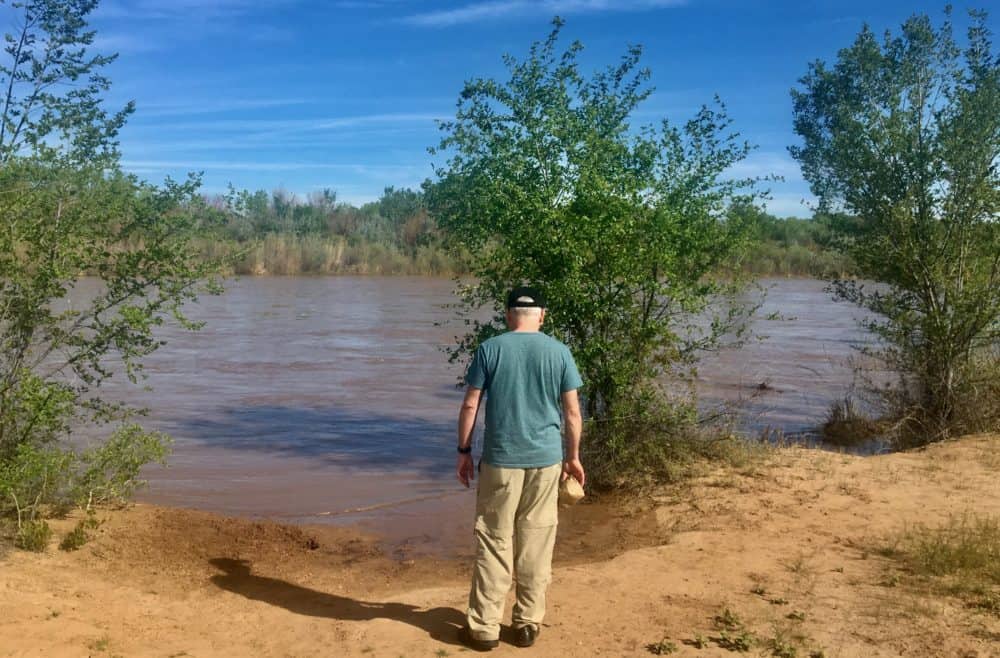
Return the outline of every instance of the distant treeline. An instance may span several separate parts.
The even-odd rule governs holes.
[[[779,218],[763,212],[754,212],[759,239],[739,265],[744,272],[764,276],[806,276],[820,278],[848,278],[854,274],[854,265],[849,257],[831,247],[832,236],[828,217],[818,214],[811,218]]]
[[[444,245],[444,236],[427,211],[420,191],[387,187],[378,200],[358,206],[338,201],[334,192],[328,190],[301,198],[283,191],[231,191],[207,200],[215,214],[212,236],[199,244],[205,257],[232,256],[231,273],[261,275],[334,274],[400,274],[445,275],[465,272],[464,259],[450,254]],[[853,270],[850,261],[828,246],[829,228],[822,215],[811,219],[781,218],[752,210],[760,239],[735,267],[745,272],[765,276],[849,276]]]
[[[206,257],[233,256],[231,269],[234,274],[275,275],[320,274],[419,274],[438,275],[463,272],[460,260],[447,255],[440,233],[427,212],[420,191],[388,187],[377,201],[358,206],[338,201],[333,191],[318,192],[304,199],[283,191],[239,191],[232,189],[226,194],[207,200],[214,213],[211,235],[199,245]]]

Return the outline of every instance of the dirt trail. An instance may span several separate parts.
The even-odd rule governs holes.
[[[721,469],[687,485],[663,490],[641,508],[619,511],[596,533],[565,532],[549,598],[549,614],[536,647],[524,651],[503,643],[492,655],[649,656],[648,645],[669,637],[679,656],[736,656],[721,646],[713,618],[728,607],[761,642],[748,655],[773,655],[774,640],[789,642],[801,657],[820,650],[823,656],[1000,656],[1000,617],[967,608],[958,599],[932,598],[896,577],[900,566],[874,552],[893,533],[914,522],[935,525],[963,512],[1000,516],[1000,437],[972,437],[909,453],[863,458],[794,448],[777,450],[768,463],[740,471]],[[456,561],[421,559],[399,561],[382,555],[375,541],[348,528],[292,527],[227,518],[199,512],[141,505],[109,515],[94,539],[78,552],[10,553],[0,559],[0,656],[385,656],[389,658],[456,655],[464,650],[453,640],[466,600],[468,564]],[[56,539],[73,526],[70,518],[56,526]]]

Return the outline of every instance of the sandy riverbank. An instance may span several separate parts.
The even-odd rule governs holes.
[[[909,585],[898,564],[874,550],[896,531],[915,522],[936,525],[961,513],[1000,516],[1000,437],[972,437],[909,453],[862,458],[794,448],[777,450],[768,463],[741,471],[719,470],[686,485],[663,490],[633,513],[618,512],[594,534],[572,532],[570,519],[560,545],[546,625],[535,649],[522,650],[503,644],[493,655],[650,656],[647,645],[669,637],[680,656],[734,655],[713,640],[721,634],[712,619],[728,607],[761,642],[748,655],[772,655],[775,637],[795,646],[799,657],[821,650],[823,656],[1000,656],[1000,617]],[[453,639],[467,596],[467,563],[383,555],[376,541],[348,528],[290,527],[139,504],[125,511],[108,513],[94,540],[75,553],[56,550],[57,538],[74,524],[72,519],[57,523],[54,544],[45,555],[13,551],[0,558],[0,656],[386,656],[390,658],[456,655],[464,651]],[[697,636],[705,637],[705,648],[694,647]]]

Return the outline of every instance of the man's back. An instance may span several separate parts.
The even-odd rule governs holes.
[[[456,476],[467,488],[475,476],[471,445],[474,422],[485,391],[487,396],[485,444],[476,494],[476,556],[465,626],[458,632],[461,643],[482,652],[497,647],[506,597],[516,571],[517,589],[511,619],[516,647],[533,646],[545,614],[545,594],[551,578],[551,563],[558,519],[557,506],[560,477],[574,477],[583,486],[586,476],[579,456],[582,423],[577,390],[583,384],[568,347],[539,331],[545,320],[545,297],[535,288],[524,286],[513,288],[507,298],[505,320],[510,332],[481,343],[466,374],[467,388],[459,415]]]
[[[582,382],[568,348],[558,341],[541,332],[511,331],[484,342],[477,351],[467,375],[468,384],[486,391],[486,428],[483,461],[494,466],[520,468],[539,468],[558,463],[562,460],[561,424],[562,420],[560,398],[563,392],[578,388]]]

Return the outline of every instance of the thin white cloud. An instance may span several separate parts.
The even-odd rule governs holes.
[[[121,164],[124,169],[137,172],[157,172],[177,170],[232,171],[282,171],[329,170],[350,173],[360,176],[382,179],[402,176],[411,177],[420,170],[428,168],[422,165],[347,163],[242,161],[204,161],[183,160],[123,160]]]
[[[136,105],[143,118],[192,115],[199,114],[209,114],[290,106],[306,104],[309,100],[301,98],[273,98],[269,99],[229,99],[218,101],[195,101],[143,103]]]
[[[156,129],[190,130],[211,132],[220,131],[318,131],[342,128],[351,128],[368,125],[387,125],[418,122],[431,123],[436,120],[446,118],[445,115],[429,113],[385,113],[341,117],[289,119],[224,119],[213,121],[179,122],[156,123]]]
[[[151,39],[146,36],[140,36],[132,34],[103,33],[96,36],[90,47],[92,50],[102,54],[121,53],[133,54],[157,51],[162,49],[163,43]]]
[[[187,18],[214,19],[225,17],[239,16],[277,5],[288,4],[296,0],[104,0],[94,12],[94,17],[100,19],[106,18],[140,20],[153,20]]]
[[[476,22],[532,15],[567,15],[584,13],[641,11],[680,6],[686,4],[686,0],[489,0],[473,3],[453,9],[438,10],[409,15],[402,18],[403,22],[422,27],[445,27]]]
[[[439,114],[403,113],[393,113],[324,118],[294,119],[223,119],[212,121],[166,121],[134,122],[128,130],[126,139],[139,142],[144,134],[150,137],[158,136],[162,142],[167,134],[204,135],[207,141],[217,141],[226,134],[245,143],[253,142],[257,146],[279,143],[289,147],[294,144],[313,145],[337,135],[384,134],[400,131],[407,128],[432,130],[434,120],[444,118]],[[230,144],[221,147],[229,149],[234,140],[230,139]],[[190,138],[178,141],[191,142]],[[195,149],[204,150],[203,146]]]
[[[364,10],[379,9],[399,5],[409,0],[337,0],[332,3],[333,7],[339,9],[353,10],[358,9]]]

